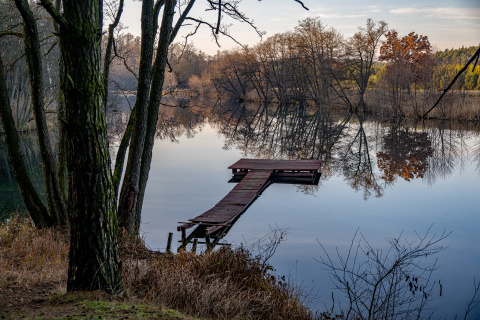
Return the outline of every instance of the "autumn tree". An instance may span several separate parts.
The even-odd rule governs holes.
[[[431,57],[431,45],[427,36],[419,35],[412,32],[400,39],[396,30],[392,30],[385,34],[386,40],[380,48],[380,55],[379,60],[389,62],[384,71],[383,78],[389,87],[392,93],[394,104],[397,108],[400,108],[401,102],[399,98],[403,90],[410,94],[411,85],[417,86],[429,82],[432,77],[434,63]]]
[[[334,60],[338,58],[343,39],[339,32],[332,27],[328,28],[323,24],[319,18],[308,18],[298,23],[300,24],[295,28],[296,42],[298,53],[302,59],[301,64],[302,68],[296,72],[300,72],[305,75],[304,87],[308,88],[309,94],[314,103],[319,106],[327,103],[329,98],[329,92],[333,81],[331,71]]]

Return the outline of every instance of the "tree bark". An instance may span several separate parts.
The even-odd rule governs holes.
[[[42,0],[42,3],[60,25],[61,52],[64,60],[65,76],[62,82],[66,111],[67,160],[68,178],[68,209],[71,219],[71,236],[67,287],[68,291],[101,289],[110,293],[119,293],[123,291],[121,280],[121,266],[118,247],[118,232],[116,216],[116,204],[112,180],[104,104],[104,89],[102,79],[101,56],[101,45],[103,14],[102,1],[83,1],[63,0],[64,15],[54,9],[49,0]]]
[[[57,164],[58,178],[60,185],[60,187],[65,199],[67,199],[67,181],[66,158],[66,139],[65,116],[65,105],[64,101],[63,92],[59,90],[57,101],[57,118],[58,132],[57,155]],[[61,86],[61,82],[65,77],[63,58],[61,52],[59,52],[58,71],[58,80],[59,89]],[[57,35],[60,34],[60,26],[53,20],[54,29]],[[55,5],[56,9],[60,11],[61,5],[61,0],[56,0]],[[61,47],[60,40],[57,36],[57,44],[59,48]]]

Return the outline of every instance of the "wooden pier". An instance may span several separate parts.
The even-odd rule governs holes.
[[[270,184],[275,182],[284,183],[305,184],[314,185],[318,184],[320,175],[319,171],[320,165],[320,160],[278,160],[256,159],[241,159],[229,167],[232,171],[233,176],[229,182],[239,182],[229,193],[212,208],[187,222],[180,222],[181,224],[177,229],[182,235],[180,250],[184,249],[192,239],[205,239],[205,242],[199,242],[207,245],[209,249],[214,248],[230,229],[233,224],[240,216],[260,195]],[[195,226],[195,228],[187,237],[186,230]]]

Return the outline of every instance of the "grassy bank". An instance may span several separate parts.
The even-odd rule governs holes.
[[[68,236],[64,230],[36,230],[28,219],[15,218],[0,226],[0,318],[87,319],[91,318],[110,319],[140,318],[149,319],[313,319],[313,315],[305,306],[300,291],[269,273],[270,268],[243,248],[233,249],[223,248],[210,253],[192,254],[187,252],[174,255],[165,254],[149,250],[140,240],[122,239],[121,250],[123,265],[123,276],[126,293],[124,297],[114,297],[100,292],[66,293],[68,257]]]

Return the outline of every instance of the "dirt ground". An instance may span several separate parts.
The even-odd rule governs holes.
[[[51,283],[41,284],[33,286],[27,288],[15,283],[11,283],[3,287],[0,287],[0,319],[163,319],[167,320],[174,319],[194,319],[196,318],[187,317],[173,310],[168,309],[166,310],[142,304],[133,303],[125,298],[116,297],[100,292],[94,292],[72,293],[64,294],[65,290],[59,284]]]

